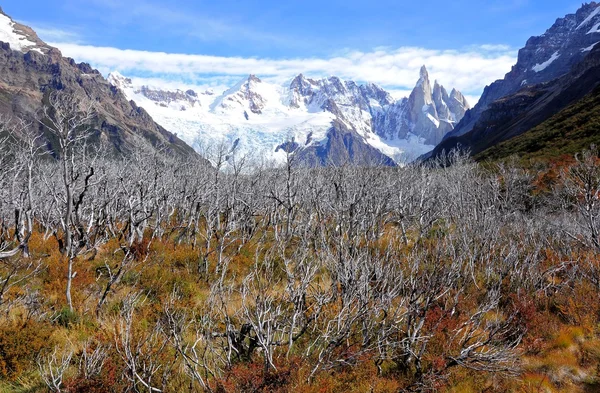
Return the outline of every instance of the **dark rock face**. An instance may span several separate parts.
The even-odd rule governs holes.
[[[355,131],[350,129],[342,122],[335,120],[327,134],[328,139],[325,144],[317,145],[313,145],[307,148],[297,150],[297,165],[310,167],[327,166],[360,165],[358,166],[396,166],[395,162],[373,147],[365,143],[363,139]]]
[[[431,155],[436,157],[443,151],[449,151],[458,146],[469,149],[474,156],[502,142],[523,134],[544,122],[560,111],[571,105],[575,104],[595,89],[600,86],[600,46],[592,50],[581,62],[572,67],[571,71],[561,77],[551,81],[531,86],[526,86],[517,92],[499,99],[488,105],[487,109],[482,112],[472,130],[465,134],[448,138],[438,145]]]
[[[522,88],[528,85],[535,85],[552,80],[565,74],[588,54],[594,44],[600,42],[600,31],[596,28],[600,22],[599,4],[594,2],[584,4],[577,12],[558,19],[550,29],[540,36],[531,37],[519,52],[517,62],[509,73],[504,78],[486,87],[479,102],[472,110],[468,111],[462,121],[457,125],[455,129],[446,135],[446,139],[466,134],[474,128],[482,115],[494,101],[517,92]]]
[[[31,29],[16,24],[20,32],[26,32],[28,40],[36,42],[36,50],[30,50],[25,53],[11,49],[9,44],[0,45],[0,114],[12,117],[20,117],[40,127],[40,132],[46,132],[40,120],[41,110],[51,93],[58,92],[72,96],[76,99],[93,103],[95,115],[91,125],[95,130],[94,140],[107,140],[114,153],[126,154],[142,146],[151,147],[165,147],[177,156],[193,157],[197,155],[192,149],[174,135],[155,123],[145,111],[126,99],[122,92],[109,84],[99,72],[86,63],[78,64],[72,59],[63,57],[58,49],[50,47],[37,38]],[[47,143],[49,149],[54,149],[49,139]]]

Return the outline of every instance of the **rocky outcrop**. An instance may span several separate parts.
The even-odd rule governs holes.
[[[436,81],[432,87],[427,69],[423,66],[420,72],[420,77],[415,87],[411,93],[407,101],[400,101],[394,107],[390,109],[389,114],[395,123],[397,132],[396,137],[402,139],[412,134],[424,139],[426,144],[435,145],[440,142],[445,135],[453,129],[456,122],[461,120],[469,106],[463,95],[456,90],[452,90],[452,98],[448,94],[445,88]]]
[[[455,89],[452,89],[448,100],[445,101],[448,107],[453,121],[457,124],[464,118],[465,114],[469,110],[470,106],[467,100],[461,92]]]
[[[177,103],[180,110],[187,110],[187,108],[201,105],[198,93],[191,89],[186,91],[178,90],[170,91],[144,85],[138,88],[135,88],[134,92],[143,96],[151,100],[160,106],[166,107],[173,103]],[[107,76],[107,81],[114,86],[124,89],[131,88],[133,84],[132,80],[123,76],[117,72],[112,72]],[[204,94],[212,94],[209,92],[205,92]]]
[[[344,122],[335,120],[327,133],[327,139],[325,143],[312,145],[306,148],[299,148],[296,146],[295,152],[297,165],[310,167],[354,165],[363,166],[396,166],[395,162],[375,148],[369,145],[353,130],[348,128]]]

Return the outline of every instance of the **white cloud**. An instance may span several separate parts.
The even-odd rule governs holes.
[[[517,53],[504,45],[487,45],[459,50],[435,50],[415,47],[389,48],[378,48],[369,52],[347,50],[329,58],[299,58],[283,59],[228,57],[168,53],[131,50],[66,43],[54,43],[64,54],[79,61],[88,62],[105,74],[113,70],[117,70],[128,76],[135,76],[191,85],[210,85],[215,86],[230,85],[244,76],[253,73],[267,80],[282,83],[301,73],[313,77],[323,77],[332,75],[361,82],[373,82],[394,91],[404,91],[412,89],[423,64],[427,66],[432,80],[436,79],[449,89],[455,87],[474,100],[481,94],[484,86],[504,76],[515,62]]]
[[[483,50],[492,52],[497,51],[504,51],[506,52],[511,50],[510,46],[502,44],[486,44],[478,46],[478,47]]]

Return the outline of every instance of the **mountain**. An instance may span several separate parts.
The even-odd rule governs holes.
[[[598,132],[600,124],[600,45],[598,45],[586,58],[569,73],[556,82],[546,86],[542,85],[532,92],[531,97],[538,97],[519,118],[522,119],[500,130],[498,142],[485,144],[477,150],[476,160],[499,160],[515,154],[532,159],[546,160],[577,153],[593,145],[600,146],[600,132]],[[507,103],[515,99],[508,97]]]
[[[406,114],[405,120],[401,122],[398,137],[402,138],[410,133],[414,133],[425,139],[425,143],[435,145],[440,142],[445,135],[454,129],[455,124],[463,118],[469,106],[464,96],[454,88],[449,96],[444,86],[439,85],[436,80],[432,88],[427,69],[423,66],[420,72],[420,79],[406,102],[401,104]]]
[[[575,104],[598,85],[600,74],[597,68],[600,57],[595,45],[600,42],[600,5],[596,3],[585,4],[575,13],[560,19],[542,36],[529,39],[525,48],[521,49],[518,62],[504,79],[496,82],[486,88],[481,100],[473,110],[469,111],[455,129],[446,135],[444,141],[437,146],[430,155],[435,156],[459,146],[469,149],[472,154],[476,155],[497,144],[522,134],[544,122],[565,108]]]
[[[38,130],[46,135],[45,142],[49,150],[53,150],[53,140],[41,122],[41,109],[47,101],[50,94],[57,91],[80,100],[93,102],[95,112],[91,125],[94,129],[96,138],[108,141],[108,145],[113,154],[125,154],[141,147],[145,147],[166,149],[176,156],[185,157],[197,156],[194,150],[174,135],[155,123],[146,111],[127,99],[123,93],[114,87],[96,70],[84,63],[78,64],[72,59],[63,57],[60,51],[42,42],[32,29],[15,22],[0,9],[0,114],[9,117],[21,117],[40,129]]]
[[[352,81],[344,81],[336,77],[313,79],[300,74],[284,85],[265,82],[255,75],[249,76],[219,95],[210,90],[202,92],[176,90],[172,91],[138,84],[117,72],[110,73],[108,80],[138,105],[146,109],[158,123],[179,136],[199,151],[203,151],[209,145],[217,145],[238,150],[242,154],[282,162],[291,151],[298,156],[299,161],[309,165],[340,165],[346,162],[369,163],[403,164],[432,149],[442,138],[463,117],[469,106],[463,95],[455,89],[449,95],[445,88],[436,82],[432,86],[427,70],[423,66],[419,80],[409,98],[396,100],[382,88],[372,83],[360,85]]]

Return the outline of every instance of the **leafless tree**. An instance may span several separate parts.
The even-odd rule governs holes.
[[[73,354],[73,350],[69,348],[61,351],[61,355],[56,347],[53,352],[46,356],[40,356],[37,361],[40,374],[44,382],[50,391],[58,393],[64,391],[62,386],[65,373],[70,365]]]
[[[68,267],[67,280],[65,293],[68,307],[73,310],[71,291],[73,277],[76,273],[73,269],[74,260],[82,251],[87,252],[90,247],[86,240],[87,234],[81,214],[84,199],[89,191],[95,172],[95,161],[99,157],[98,150],[94,152],[88,147],[87,142],[93,132],[90,125],[94,113],[91,103],[80,102],[71,96],[65,94],[55,93],[50,96],[49,105],[43,107],[43,123],[53,135],[57,141],[53,151],[59,161],[61,193],[50,179],[45,179],[48,191],[55,200],[56,206],[60,211],[60,221],[62,233],[62,237],[58,239],[61,250],[67,261]]]

